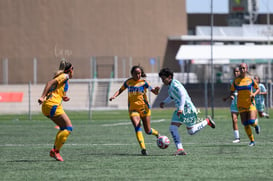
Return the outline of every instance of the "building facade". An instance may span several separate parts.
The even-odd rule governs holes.
[[[107,72],[108,62],[112,62],[114,56],[123,57],[127,57],[119,61],[127,61],[132,58],[132,64],[140,64],[147,68],[147,72],[150,72],[150,60],[156,56],[160,60],[157,67],[162,66],[165,55],[169,35],[180,35],[187,34],[187,20],[185,4],[185,0],[132,0],[128,1],[120,0],[52,0],[46,1],[40,0],[10,1],[0,0],[0,10],[1,14],[0,21],[0,53],[1,59],[0,68],[1,72],[0,81],[2,83],[15,84],[20,83],[33,82],[33,77],[37,74],[36,83],[43,83],[51,77],[58,67],[60,57],[68,58],[74,64],[76,72],[74,78],[92,78],[93,73],[90,61],[92,56],[97,56],[97,66],[102,61],[101,72]],[[130,69],[128,62],[124,69]]]

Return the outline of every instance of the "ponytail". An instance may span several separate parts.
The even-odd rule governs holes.
[[[68,69],[71,68],[72,64],[71,66],[71,63],[67,62],[66,61],[62,59],[60,62],[59,68],[57,72],[55,72],[54,77],[55,78],[61,74],[66,72],[67,70],[67,67],[70,67]]]

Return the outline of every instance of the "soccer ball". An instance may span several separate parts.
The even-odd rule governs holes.
[[[158,136],[157,142],[157,146],[162,149],[165,149],[169,146],[170,142],[169,138],[166,136],[160,136],[159,138]]]

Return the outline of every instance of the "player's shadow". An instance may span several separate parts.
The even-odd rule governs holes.
[[[55,160],[10,160],[5,162],[14,163],[29,163],[42,162],[46,162],[57,161]]]
[[[230,143],[232,144],[220,144],[206,145],[198,146],[201,147],[224,147],[228,148],[239,147],[245,147],[248,145],[244,144],[234,144]]]
[[[89,156],[87,155],[98,156],[108,157],[117,156],[143,156],[137,153],[84,153],[79,155]]]
[[[127,157],[129,156],[136,157],[134,156],[139,157],[152,157],[150,156],[157,157],[172,156],[174,155],[166,154],[155,154],[141,155],[141,153],[126,153],[122,152],[124,153],[84,153],[79,155],[88,156],[97,156],[108,157],[119,156],[123,156]]]

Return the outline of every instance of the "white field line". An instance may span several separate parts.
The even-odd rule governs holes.
[[[69,143],[64,144],[67,146],[72,146],[70,147],[77,146],[88,146],[86,147],[91,146],[126,146],[137,145],[137,142],[136,144],[130,143],[132,144],[124,144],[120,143],[112,144],[106,144],[108,143],[104,144],[103,143],[101,144],[95,144],[97,143],[91,144],[85,144]],[[48,146],[52,146],[52,144],[48,144],[44,143],[46,144],[0,144],[0,147],[31,147],[29,146],[33,147]],[[150,143],[145,143],[148,144],[152,144]]]
[[[131,125],[132,123],[128,121],[128,122],[113,123],[109,124],[104,124],[101,126],[114,126],[127,125]],[[165,119],[161,119],[159,120],[152,120],[151,123],[155,123],[167,121]]]
[[[138,145],[138,143],[94,143],[86,144],[70,143],[66,143],[65,146],[72,147],[77,147],[81,146],[85,147],[98,146],[127,146]],[[246,142],[241,142],[237,144],[232,143],[228,142],[223,143],[223,142],[205,143],[196,143],[188,142],[182,144],[184,145],[191,145],[210,146],[215,146],[230,145],[234,145],[235,148],[238,145],[243,145],[248,146],[249,141],[244,141]],[[52,146],[52,144],[44,143],[46,144],[0,144],[0,147],[43,147]],[[267,144],[265,145],[272,144],[273,144],[273,142],[261,142],[263,143],[258,143],[257,146],[259,145],[263,146],[261,145]],[[154,143],[144,143],[148,145],[156,144],[156,140]]]

